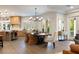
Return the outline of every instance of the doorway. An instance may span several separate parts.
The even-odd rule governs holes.
[[[61,41],[65,40],[64,35],[64,19],[59,19],[58,22],[58,40]]]
[[[69,35],[68,33],[69,39],[67,40],[73,40],[76,34],[76,17],[71,17],[73,18],[69,18],[68,23],[69,30],[68,28]]]

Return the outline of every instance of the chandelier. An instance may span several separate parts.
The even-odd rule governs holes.
[[[8,20],[8,14],[7,10],[0,10],[0,20]]]
[[[35,8],[35,15],[34,16],[29,18],[29,20],[38,21],[44,20],[43,19],[43,17],[41,17],[37,16],[37,8]]]

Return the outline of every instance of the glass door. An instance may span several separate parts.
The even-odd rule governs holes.
[[[71,17],[73,18],[69,18],[69,40],[73,40],[75,35],[76,35],[76,17]]]
[[[58,22],[58,40],[61,41],[65,40],[64,37],[64,20],[63,19],[59,19]]]

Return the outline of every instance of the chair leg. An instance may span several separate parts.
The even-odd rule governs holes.
[[[2,42],[2,48],[3,46],[3,40]]]
[[[55,49],[55,42],[53,42],[53,46]]]
[[[0,46],[3,47],[3,41],[1,37],[0,42]]]
[[[47,41],[45,44],[45,47],[47,47],[48,43]]]

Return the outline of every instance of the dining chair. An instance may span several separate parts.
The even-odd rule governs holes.
[[[28,43],[29,39],[29,35],[28,37],[29,33],[25,33],[25,42]]]
[[[52,43],[54,48],[55,48],[55,44],[56,40],[55,40],[57,32],[55,32],[51,35],[49,35],[45,37],[45,46],[49,45],[48,44],[48,42]]]
[[[28,34],[29,39],[28,44],[31,45],[35,45],[37,42],[36,37],[31,34]]]

